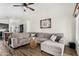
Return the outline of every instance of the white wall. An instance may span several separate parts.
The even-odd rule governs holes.
[[[25,16],[25,13],[22,7],[16,7],[12,6],[20,3],[18,3],[0,3],[0,18],[3,17],[21,17]]]
[[[35,8],[35,11],[33,12],[28,12],[31,13],[27,15],[30,19],[31,28],[31,32],[40,32],[55,33],[64,33],[64,39],[66,44],[68,44],[69,41],[74,41],[74,37],[75,39],[74,35],[75,31],[74,33],[74,25],[73,27],[74,20],[73,13],[75,5],[76,4],[36,4],[34,8]],[[45,19],[46,18],[51,18],[52,20],[52,24],[51,22],[52,27],[48,29],[40,29],[40,21],[41,19]]]
[[[0,18],[0,23],[2,23],[9,24],[9,20],[6,18]]]

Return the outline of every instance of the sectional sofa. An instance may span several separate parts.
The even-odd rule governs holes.
[[[63,33],[42,33],[34,32],[31,32],[27,33],[14,33],[12,34],[9,42],[11,43],[9,44],[12,48],[16,48],[23,45],[28,44],[29,44],[30,40],[28,39],[31,37],[36,37],[37,39],[37,43],[41,44],[40,45],[40,49],[43,51],[48,53],[52,55],[59,55],[57,56],[62,55],[63,55],[64,49],[64,41],[63,37],[64,37]],[[52,35],[54,35],[58,37],[62,37],[58,40],[60,41],[52,41],[51,38]]]

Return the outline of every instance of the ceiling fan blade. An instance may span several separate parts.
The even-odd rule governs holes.
[[[23,6],[27,6],[27,4],[25,3],[23,3]]]
[[[33,11],[34,11],[36,10],[30,7],[26,7]]]
[[[29,3],[26,5],[31,5],[35,3]]]
[[[17,7],[20,6],[24,6],[22,5],[14,5],[13,6]]]

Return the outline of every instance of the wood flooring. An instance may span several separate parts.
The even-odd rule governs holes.
[[[9,47],[4,46],[3,42],[4,41],[0,40],[0,56],[53,56],[45,52],[41,51],[40,46],[40,45],[36,46],[38,47],[33,49],[32,48],[31,49],[29,45],[22,46],[18,48],[14,49]],[[66,47],[64,52],[64,56],[77,56],[77,55],[76,51],[67,47]]]

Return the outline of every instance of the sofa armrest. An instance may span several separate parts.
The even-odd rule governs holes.
[[[11,47],[14,48],[18,46],[18,42],[17,38],[11,38]]]
[[[64,38],[62,38],[58,41],[60,42],[58,43],[65,44],[64,42]]]

